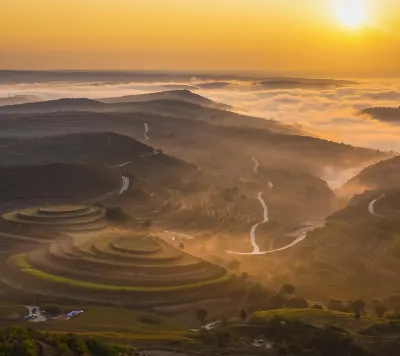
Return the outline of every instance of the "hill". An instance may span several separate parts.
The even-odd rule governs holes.
[[[83,98],[73,99],[65,98],[61,99],[47,101],[31,102],[0,107],[0,114],[15,113],[42,113],[62,111],[92,111],[99,110],[103,105],[99,102],[94,100]]]
[[[0,192],[1,200],[28,200],[42,199],[45,201],[48,199],[60,199],[64,198],[75,199],[87,199],[91,197],[101,196],[120,189],[121,183],[121,176],[114,171],[108,170],[103,167],[86,165],[87,164],[72,164],[55,163],[51,164],[14,166],[0,166]]]
[[[34,95],[15,95],[7,97],[1,98],[0,99],[0,106],[11,105],[24,104],[33,102],[37,102],[43,100],[39,97]]]
[[[315,90],[330,89],[339,87],[357,85],[357,82],[345,80],[325,79],[298,78],[297,78],[267,78],[254,84],[256,88],[271,89],[310,89]]]
[[[281,254],[277,258],[272,257],[269,263],[276,265],[269,272],[272,280],[290,282],[297,285],[302,294],[313,300],[326,301],[333,298],[347,300],[361,297],[370,301],[375,297],[386,298],[400,294],[396,276],[400,273],[400,265],[398,260],[400,241],[398,237],[400,204],[399,205],[400,190],[386,190],[384,196],[382,191],[370,191],[354,197],[345,208],[333,214],[327,218],[324,226],[309,233],[303,243],[296,248]]]
[[[213,298],[228,298],[243,287],[243,283],[230,272],[221,267],[188,254],[157,237],[133,231],[121,229],[117,230],[100,230],[91,233],[90,238],[80,239],[66,237],[44,247],[34,248],[23,253],[11,256],[4,267],[7,271],[1,279],[11,287],[31,293],[43,294],[64,300],[68,299],[102,303],[109,303],[118,300],[118,305],[135,306],[139,308],[147,308],[153,306],[183,304]],[[54,231],[73,231],[84,228],[83,223],[94,221],[92,215],[81,207],[65,207],[61,206],[19,211],[12,216],[6,213],[2,219],[17,219],[20,224],[50,225]]]
[[[173,90],[163,92],[117,98],[100,99],[100,101],[88,99],[63,99],[0,107],[0,119],[7,119],[7,114],[10,115],[32,114],[57,113],[67,112],[71,113],[78,112],[87,112],[88,118],[91,113],[108,113],[116,115],[118,113],[144,113],[152,115],[156,115],[162,118],[170,117],[173,118],[181,118],[226,126],[249,127],[271,130],[275,132],[286,133],[299,133],[300,129],[280,124],[275,121],[241,115],[227,110],[231,108],[228,105],[217,103],[199,95],[195,94],[188,90]]]
[[[218,103],[199,95],[194,93],[189,90],[183,89],[185,90],[174,90],[151,93],[139,95],[131,95],[119,97],[107,98],[99,99],[97,100],[106,103],[136,102],[161,101],[167,100],[180,101],[208,107],[216,108],[221,109],[228,109],[231,107],[229,105]]]
[[[397,107],[370,107],[372,108],[367,108],[361,111],[361,114],[366,114],[378,120],[392,123],[396,123],[400,122],[400,107],[396,108]]]
[[[357,175],[344,184],[338,193],[345,194],[355,194],[363,192],[365,190],[371,190],[388,189],[400,187],[400,155],[389,159],[384,160],[365,168]]]

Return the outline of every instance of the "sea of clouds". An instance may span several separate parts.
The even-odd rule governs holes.
[[[72,98],[98,98],[140,94],[165,90],[178,89],[190,89],[196,93],[207,97],[213,100],[232,105],[237,112],[268,119],[272,118],[287,124],[301,125],[304,130],[311,135],[359,146],[369,147],[377,149],[400,151],[400,120],[398,125],[388,124],[359,114],[362,109],[375,106],[398,107],[400,102],[400,83],[385,81],[361,81],[356,84],[344,87],[317,90],[301,89],[265,89],[248,82],[234,82],[230,85],[221,85],[216,89],[205,89],[200,86],[205,83],[193,78],[193,80],[185,83],[162,82],[144,83],[86,83],[70,82],[0,85],[0,97],[5,97],[9,95],[27,94],[36,95],[45,100],[56,99],[65,97]]]

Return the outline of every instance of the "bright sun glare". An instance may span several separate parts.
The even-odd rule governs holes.
[[[356,29],[364,25],[367,19],[366,3],[364,2],[367,0],[336,0],[335,5],[336,15],[341,24],[347,27]]]

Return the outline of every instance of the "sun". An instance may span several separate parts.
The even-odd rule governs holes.
[[[366,23],[367,19],[367,15],[366,4],[365,0],[334,0],[335,11],[337,19],[339,20],[341,24],[347,27],[355,29],[362,27]]]

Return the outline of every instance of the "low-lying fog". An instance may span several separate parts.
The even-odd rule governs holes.
[[[320,90],[296,89],[264,89],[250,82],[206,82],[193,78],[192,81],[176,83],[172,82],[144,83],[127,83],[123,84],[63,82],[28,84],[0,85],[0,97],[5,97],[9,95],[28,94],[36,95],[43,99],[55,99],[65,97],[82,97],[97,98],[139,94],[158,91],[177,89],[189,89],[210,99],[232,105],[239,112],[266,118],[273,118],[282,122],[300,125],[307,133],[335,141],[349,143],[353,145],[364,146],[378,149],[400,151],[400,127],[377,121],[368,117],[358,115],[359,111],[367,107],[380,106],[388,106],[397,107],[400,99],[400,84],[378,81],[361,81],[356,84],[344,87]]]

